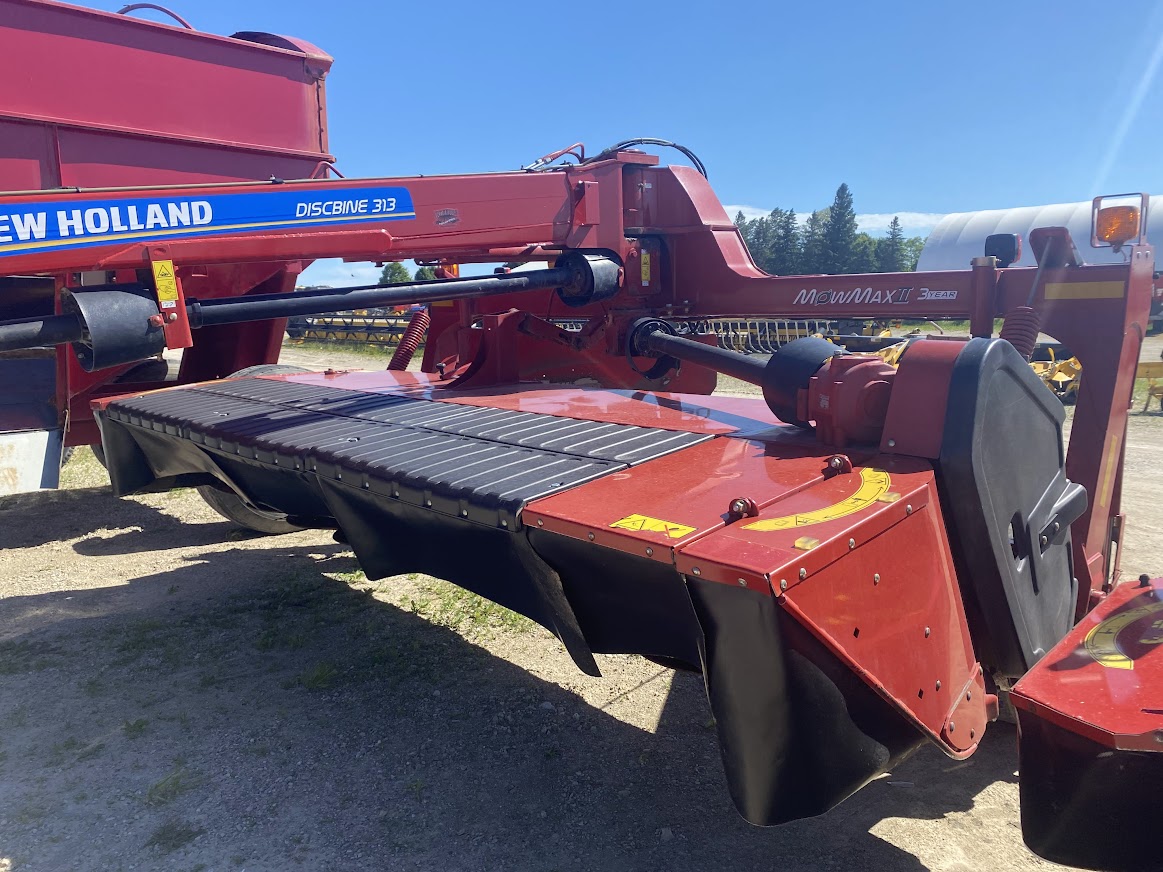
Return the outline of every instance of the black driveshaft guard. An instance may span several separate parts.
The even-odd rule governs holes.
[[[1021,676],[1067,633],[1074,622],[1077,593],[1070,548],[1070,524],[1086,509],[1086,490],[1065,478],[1062,429],[1065,415],[1061,403],[1044,385],[1007,340],[980,338],[970,340],[956,358],[951,378],[937,480],[958,572],[975,647],[984,665],[1008,676]]]

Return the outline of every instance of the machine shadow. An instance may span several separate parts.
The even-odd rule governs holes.
[[[71,546],[78,555],[103,556],[143,553],[161,548],[197,547],[211,545],[225,541],[246,541],[258,538],[262,535],[239,527],[224,519],[205,523],[192,523],[140,500],[119,500],[113,497],[110,486],[38,491],[4,498],[0,502],[0,550],[31,548],[51,542],[83,537],[94,531],[114,527],[121,529],[111,536],[81,538]],[[18,514],[22,523],[8,523],[16,520]]]
[[[111,858],[127,844],[145,846],[160,820],[188,815],[204,830],[183,855],[212,866],[238,856],[306,860],[328,868],[537,869],[845,869],[918,870],[919,859],[869,832],[884,817],[939,818],[944,811],[970,808],[980,789],[1013,773],[1012,756],[989,748],[938,782],[936,769],[952,762],[923,755],[895,775],[913,788],[875,783],[827,815],[764,831],[742,822],[729,801],[700,678],[676,674],[656,734],[628,724],[560,684],[537,677],[511,660],[585,683],[556,641],[541,631],[515,633],[505,660],[439,623],[322,574],[353,571],[356,562],[337,545],[286,546],[271,538],[269,548],[204,553],[178,567],[115,587],[7,597],[0,604],[0,715],[8,755],[0,790],[0,807],[21,808],[34,798],[49,814],[26,825],[11,820],[2,853],[29,858],[28,868],[49,868],[72,857]],[[197,776],[196,787],[161,807],[150,804],[149,793],[178,760]],[[286,823],[332,835],[287,847]],[[128,803],[134,812],[119,829],[106,823],[109,802]],[[71,827],[46,843],[55,813],[68,807]],[[129,725],[146,722],[141,738],[128,738]],[[64,757],[44,750],[80,746]]]

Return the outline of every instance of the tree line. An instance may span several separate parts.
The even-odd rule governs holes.
[[[924,242],[923,237],[905,237],[898,217],[893,217],[886,236],[878,238],[858,230],[851,192],[847,184],[841,184],[830,207],[812,212],[801,225],[795,210],[774,209],[768,216],[748,219],[739,211],[735,221],[755,262],[766,272],[776,275],[789,275],[900,272],[915,270]]]
[[[408,269],[401,263],[391,262],[384,265],[378,281],[379,285],[397,284],[413,281],[419,282],[435,279],[435,269],[429,266],[419,266],[414,273],[409,273]]]
[[[893,217],[886,236],[876,237],[858,230],[852,194],[847,184],[840,184],[830,207],[811,212],[802,225],[794,209],[775,209],[767,216],[748,220],[741,211],[736,216],[735,221],[755,262],[766,272],[777,275],[841,274],[914,271],[924,244],[924,237],[905,237],[898,217]],[[419,267],[412,275],[402,263],[387,263],[383,269],[378,283],[387,284],[429,280],[435,277],[434,270],[427,266]]]

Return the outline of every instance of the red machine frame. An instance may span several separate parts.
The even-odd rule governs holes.
[[[1056,231],[1040,238],[1039,268],[999,268],[994,258],[978,257],[967,271],[775,278],[760,272],[702,174],[626,149],[572,166],[518,173],[19,194],[0,197],[0,212],[61,210],[97,198],[143,203],[164,196],[344,196],[367,186],[407,190],[410,212],[265,229],[248,226],[102,236],[48,251],[34,241],[0,247],[0,270],[8,274],[52,272],[60,288],[76,288],[78,273],[97,271],[116,284],[153,286],[169,348],[190,348],[196,302],[220,295],[230,274],[267,275],[266,292],[286,291],[297,264],[319,257],[440,262],[554,262],[576,252],[618,264],[617,293],[581,305],[550,290],[486,296],[433,304],[422,373],[336,374],[296,377],[293,381],[347,390],[387,392],[444,402],[639,425],[644,412],[655,427],[691,433],[735,433],[649,464],[638,528],[606,517],[615,499],[605,479],[528,504],[523,522],[538,532],[667,563],[711,600],[743,589],[774,600],[822,646],[910,724],[956,758],[971,754],[995,709],[969,636],[933,471],[947,426],[931,414],[947,402],[960,343],[928,341],[911,348],[880,410],[884,430],[873,443],[849,448],[844,427],[819,427],[819,442],[757,425],[753,402],[710,397],[716,372],[698,364],[652,373],[652,361],[626,351],[642,318],[693,322],[711,315],[809,317],[968,319],[973,337],[992,337],[995,318],[1025,309],[1041,320],[1025,323],[1066,343],[1085,366],[1065,473],[1090,493],[1089,505],[1073,525],[1073,564],[1079,579],[1074,615],[1107,627],[1129,603],[1126,594],[1110,597],[1119,580],[1120,495],[1126,419],[1141,339],[1146,332],[1154,265],[1150,246],[1129,245],[1127,265],[1082,266]],[[1071,635],[1043,658],[1014,696],[1019,708],[1073,735],[1088,721],[1085,704],[1048,675],[1089,643]],[[893,478],[893,491],[872,493],[859,517],[830,516],[827,539],[803,545],[764,512],[812,513],[832,499],[842,506],[857,479],[875,492],[877,469]],[[673,507],[684,465],[696,455],[730,481],[755,480],[747,496],[705,482],[706,524],[658,520],[704,509]],[[1159,681],[1153,658],[1136,674],[1104,675],[1101,661],[1086,667],[1113,707],[1139,706]],[[848,554],[888,566],[898,582],[888,612],[872,584],[857,597],[851,593]],[[774,822],[788,817],[765,796],[739,796],[735,799],[749,819]],[[798,397],[803,419],[830,420],[818,386]],[[861,615],[905,616],[861,643]],[[833,364],[827,375],[841,397],[847,364]],[[250,353],[274,361],[278,347],[267,337]],[[902,661],[900,644],[914,632],[920,646]],[[554,321],[585,320],[580,333],[564,332]],[[205,369],[184,363],[182,379],[206,377]],[[713,707],[724,677],[707,675]],[[724,750],[729,771],[752,765]],[[634,470],[611,484],[623,497]],[[598,382],[605,390],[569,389],[578,382]],[[1118,748],[1122,732],[1097,730]],[[751,530],[777,531],[760,546]],[[592,655],[570,648],[583,669]],[[876,372],[855,381],[872,391]],[[173,267],[173,289],[161,281]]]
[[[612,253],[625,267],[623,292],[610,303],[569,310],[547,293],[538,305],[528,295],[435,307],[423,369],[477,360],[469,384],[504,383],[530,378],[568,381],[588,376],[615,387],[658,387],[626,365],[621,349],[629,323],[654,312],[678,320],[727,315],[803,318],[828,313],[853,318],[969,319],[972,336],[991,336],[994,320],[1018,306],[1031,305],[1041,313],[1041,329],[1072,349],[1087,373],[1078,398],[1066,472],[1093,496],[1086,513],[1074,526],[1075,563],[1081,573],[1079,617],[1118,582],[1119,511],[1126,418],[1140,344],[1146,328],[1153,277],[1153,255],[1148,246],[1131,248],[1129,266],[1086,266],[1087,286],[1079,291],[1076,266],[1000,269],[991,261],[976,262],[969,271],[776,278],[759,270],[706,180],[692,168],[657,166],[657,157],[624,151],[608,159],[559,171],[345,181],[314,181],[184,188],[33,193],[4,198],[7,209],[66,206],[99,193],[146,200],[162,191],[214,193],[328,190],[338,197],[354,185],[404,186],[412,193],[416,219],[294,232],[256,232],[126,243],[112,241],[66,251],[1,253],[6,274],[54,273],[61,288],[70,285],[80,271],[103,271],[125,281],[158,260],[176,263],[181,298],[212,298],[230,293],[233,278],[258,293],[290,290],[298,264],[321,257],[382,261],[415,258],[453,263],[550,260],[565,249]],[[183,382],[227,375],[240,362],[238,349],[228,354],[205,334],[180,374]],[[259,347],[248,346],[245,365],[277,361],[278,341],[265,324],[255,323]],[[566,315],[587,320],[589,327],[568,344],[544,341],[557,333],[548,321]],[[74,432],[70,445],[93,440],[88,411],[74,402],[68,406]],[[714,388],[705,369],[664,386],[701,394]],[[165,326],[170,348],[190,346],[184,308],[177,308],[178,320]],[[523,330],[503,313],[518,307],[547,323],[535,328],[526,317]],[[72,380],[83,376],[73,361],[61,356]],[[510,342],[520,343],[518,355],[501,353]],[[491,326],[483,331],[470,329],[483,316]]]

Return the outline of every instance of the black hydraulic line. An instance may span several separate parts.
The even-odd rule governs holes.
[[[636,337],[636,344],[638,349],[672,357],[706,367],[751,384],[762,386],[766,362],[735,352],[659,331]]]
[[[23,319],[18,321],[0,322],[0,352],[61,344],[80,340],[83,336],[83,329],[77,317],[71,315],[55,315],[34,319]]]
[[[577,282],[578,274],[572,269],[559,267],[522,273],[393,285],[370,285],[338,289],[321,289],[288,293],[189,301],[186,306],[191,328],[326,313],[362,308],[413,304],[571,286]],[[85,339],[85,326],[75,312],[38,318],[0,322],[0,352],[81,341]]]
[[[420,303],[485,296],[566,286],[574,280],[574,272],[562,267],[522,273],[401,285],[375,286],[359,290],[262,295],[193,301],[187,307],[191,328],[288,317],[321,314],[352,309]]]

